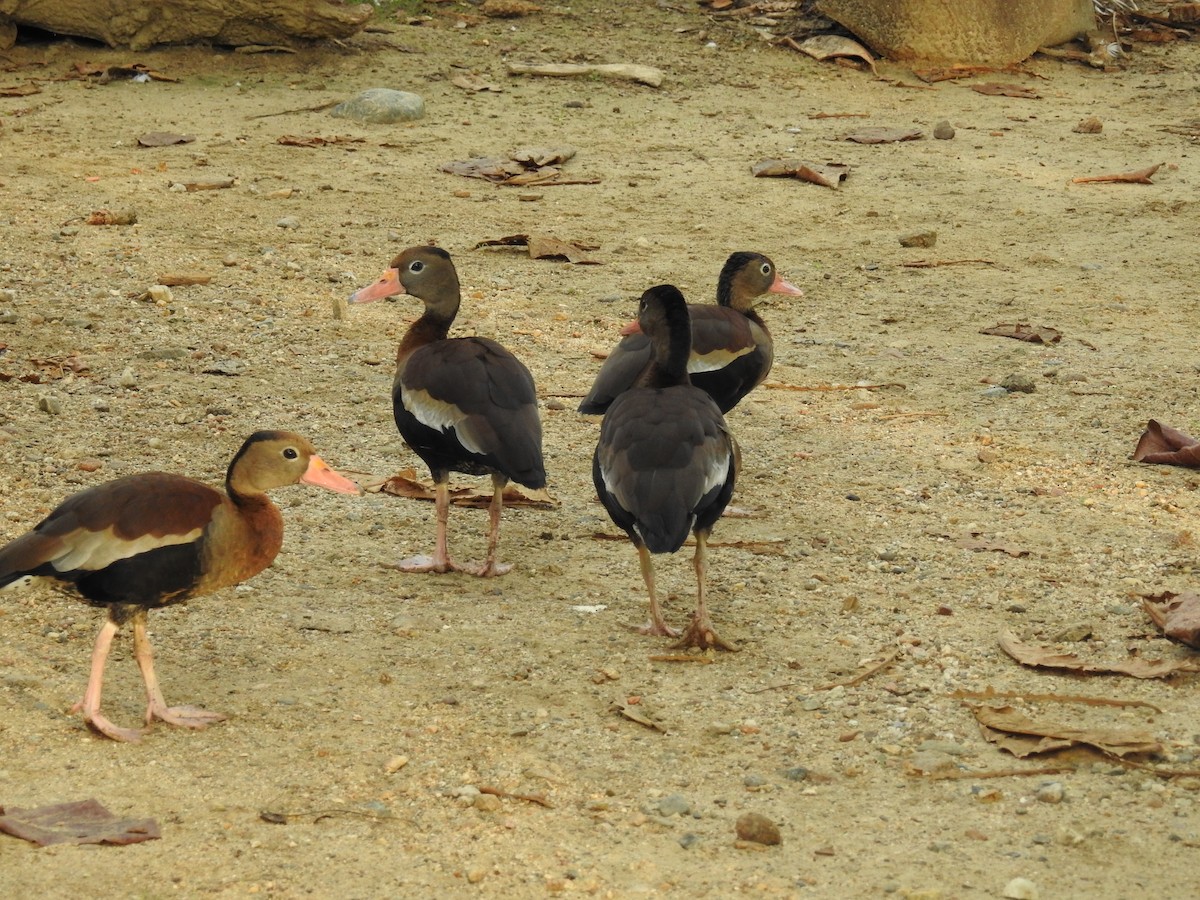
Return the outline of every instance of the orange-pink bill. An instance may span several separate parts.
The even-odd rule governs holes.
[[[322,487],[335,492],[358,495],[362,493],[361,489],[358,484],[334,471],[318,455],[312,455],[309,460],[309,464],[300,481],[305,484]]]
[[[398,294],[405,293],[405,289],[399,280],[399,271],[394,268],[388,268],[378,281],[353,293],[347,303],[362,303],[374,301]]]

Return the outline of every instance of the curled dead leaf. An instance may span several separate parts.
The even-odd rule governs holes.
[[[1085,661],[1075,654],[1063,653],[1053,648],[1031,645],[1020,642],[1012,633],[1005,633],[999,640],[1001,648],[1010,656],[1021,664],[1033,667],[1059,669],[1088,674],[1123,674],[1143,679],[1168,677],[1177,673],[1200,671],[1200,661],[1182,660],[1152,660],[1136,657],[1118,661],[1093,663]]]
[[[1089,746],[1118,757],[1158,752],[1163,748],[1150,731],[1138,729],[1087,728],[1050,721],[1033,719],[1011,706],[994,707],[985,705],[973,708],[985,739],[1020,757],[1082,745]]]
[[[1032,343],[1050,344],[1060,342],[1062,335],[1058,330],[1047,326],[1036,326],[1020,323],[1001,323],[994,326],[980,330],[980,334],[999,336],[1011,338]]]
[[[1200,442],[1188,435],[1178,430],[1151,419],[1139,440],[1132,458],[1137,461],[1153,464],[1165,464],[1192,467],[1200,467]]]
[[[1179,594],[1168,592],[1156,595],[1143,595],[1143,607],[1154,623],[1169,637],[1196,649],[1200,649],[1200,595],[1190,591]]]

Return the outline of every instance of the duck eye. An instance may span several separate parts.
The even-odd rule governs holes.
[[[408,266],[410,272],[417,273],[421,272],[424,268],[424,263],[418,260],[410,263],[409,268]]]
[[[763,275],[766,276],[771,274],[771,265],[768,263],[763,263],[760,270]]]
[[[285,459],[292,460],[297,459],[299,455],[297,449],[290,447],[283,449],[283,455]]]

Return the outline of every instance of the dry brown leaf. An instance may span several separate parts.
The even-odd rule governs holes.
[[[1200,596],[1193,592],[1178,594],[1171,592],[1166,592],[1156,595],[1143,595],[1143,607],[1154,622],[1169,638],[1179,641],[1194,648],[1200,649]]]
[[[903,128],[869,127],[844,135],[843,139],[862,144],[878,144],[907,141],[921,139],[923,132],[918,128]]]
[[[356,143],[364,143],[365,139],[360,137],[344,136],[335,136],[327,138],[316,136],[303,136],[286,134],[277,138],[277,143],[282,145],[309,148],[313,148],[325,146]]]
[[[368,493],[384,493],[400,497],[428,501],[436,500],[435,488],[421,481],[413,468],[409,467],[385,478],[368,477],[360,480],[361,487]],[[506,507],[525,507],[541,509],[557,509],[561,503],[545,489],[534,490],[510,483],[503,491],[503,500]],[[480,508],[489,506],[493,497],[490,488],[486,490],[473,487],[457,487],[449,489],[450,502],[458,506]]]
[[[988,740],[1000,743],[1003,748],[1020,757],[1080,745],[1090,746],[1117,757],[1158,752],[1163,748],[1150,731],[1137,729],[1083,728],[1042,720],[1033,719],[1011,706],[993,707],[984,705],[973,708],[974,713]],[[997,742],[988,733],[1002,733],[1002,738]]]
[[[210,283],[213,276],[201,273],[197,273],[175,272],[176,273],[164,273],[159,275],[157,283],[162,285],[173,286],[205,285]]]
[[[983,329],[978,333],[990,335],[1006,337],[1033,343],[1050,344],[1060,342],[1062,335],[1058,330],[1047,326],[1036,326],[1020,323],[1001,323],[991,327]]]
[[[1152,419],[1141,436],[1133,454],[1133,460],[1153,464],[1165,464],[1192,467],[1200,467],[1200,442],[1186,434]]]
[[[978,93],[991,96],[1002,96],[1023,99],[1040,99],[1040,95],[1034,89],[1015,84],[988,82],[970,85],[971,89]]]
[[[788,38],[787,42],[796,49],[820,61],[824,61],[831,58],[848,57],[860,59],[867,63],[873,73],[877,74],[874,58],[859,42],[844,36],[828,34],[810,37],[798,43]]]
[[[1036,646],[1022,643],[1012,633],[1005,633],[999,641],[1001,648],[1014,659],[1024,665],[1042,668],[1060,669],[1088,674],[1123,674],[1142,679],[1167,677],[1177,673],[1200,671],[1200,661],[1149,660],[1137,657],[1120,661],[1096,663],[1086,662],[1074,654],[1064,653],[1052,648]]]
[[[37,94],[41,92],[41,88],[36,84],[31,82],[23,85],[17,85],[5,87],[0,87],[0,97],[22,97]]]
[[[976,533],[958,538],[955,546],[976,552],[1001,552],[1015,558],[1019,558],[1029,555],[1029,551],[1007,545],[1001,542],[980,538]]]
[[[530,75],[560,77],[583,76],[593,74],[641,83],[654,87],[660,87],[664,77],[662,70],[649,66],[623,63],[607,64],[531,64],[509,63],[507,67],[510,75]]]
[[[158,824],[154,819],[117,818],[95,799],[89,799],[28,809],[14,808],[6,810],[0,807],[0,831],[42,846],[54,844],[99,844],[124,845],[157,839],[161,836]]]
[[[1161,163],[1141,170],[1125,173],[1108,174],[1096,176],[1081,176],[1072,178],[1072,183],[1127,183],[1152,184],[1151,176],[1155,174],[1162,165]]]
[[[477,242],[475,249],[483,247],[509,247],[526,248],[531,258],[538,259],[564,259],[577,264],[599,265],[600,261],[590,256],[589,251],[597,249],[598,245],[577,241],[565,241],[547,235],[527,234],[515,234],[496,239],[491,239]]]
[[[194,142],[197,138],[193,135],[159,131],[151,132],[140,135],[137,140],[138,145],[144,147],[163,147]]]
[[[109,226],[113,225],[124,226],[136,224],[138,220],[136,210],[122,210],[115,212],[105,209],[92,211],[85,224],[100,226]]]
[[[229,189],[235,186],[237,180],[233,178],[213,178],[187,182],[180,182],[183,186],[186,192],[194,192],[208,190]]]
[[[752,176],[757,177],[791,177],[835,189],[846,179],[850,171],[850,166],[838,163],[811,163],[795,159],[764,159],[752,167]]]
[[[451,80],[451,84],[469,92],[493,92],[498,93],[503,92],[503,88],[488,81],[475,72],[457,74]]]
[[[656,730],[664,734],[668,733],[667,729],[641,711],[640,707],[623,702],[614,702],[610,708],[621,715],[630,720],[651,729]]]
[[[482,15],[494,18],[515,18],[527,16],[542,10],[540,6],[525,0],[485,0],[479,7],[479,11]]]

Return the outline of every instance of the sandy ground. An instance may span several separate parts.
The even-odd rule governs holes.
[[[230,720],[200,733],[156,726],[139,746],[98,739],[67,711],[81,693],[101,612],[43,587],[0,595],[0,805],[24,808],[94,796],[120,816],[157,818],[163,839],[126,847],[35,847],[0,838],[0,892],[8,896],[642,896],[1001,897],[1013,878],[1027,878],[1040,898],[1186,897],[1200,891],[1198,778],[1159,776],[1094,754],[1019,761],[984,741],[960,689],[1140,700],[1158,708],[1024,701],[1021,710],[1072,725],[1149,730],[1163,751],[1141,762],[1166,771],[1194,771],[1198,734],[1194,674],[1164,681],[1058,674],[1021,667],[997,647],[1003,631],[1045,644],[1082,622],[1090,637],[1059,646],[1090,660],[1187,657],[1148,624],[1139,594],[1195,587],[1197,474],[1128,459],[1148,417],[1196,430],[1196,105],[1200,52],[1193,44],[1140,45],[1121,73],[1038,59],[1021,71],[920,89],[909,70],[883,63],[880,77],[768,47],[751,30],[713,24],[691,6],[598,2],[461,28],[439,7],[430,23],[288,56],[177,48],[133,55],[67,41],[24,44],[7,54],[6,85],[38,81],[42,93],[0,100],[0,288],[0,469],[0,539],[16,538],[70,492],[125,473],[162,468],[217,482],[244,435],[267,426],[302,431],[333,465],[367,479],[420,463],[396,436],[388,400],[394,346],[417,307],[410,299],[333,312],[405,246],[434,240],[454,255],[466,294],[456,331],[498,337],[529,365],[539,385],[553,510],[506,511],[500,552],[517,567],[501,580],[403,575],[389,565],[433,546],[433,504],[370,493],[360,500],[296,487],[277,492],[288,530],[276,565],[243,587],[150,616],[167,700],[223,710]],[[573,411],[643,288],[666,280],[706,302],[727,253],[765,251],[806,295],[761,304],[777,341],[773,378],[727,417],[745,452],[735,503],[750,514],[718,522],[710,562],[713,618],[742,651],[672,662],[667,642],[627,631],[646,611],[635,555],[595,502],[589,467],[600,420]],[[503,188],[438,172],[444,161],[562,142],[579,148],[566,173],[596,185]],[[428,116],[409,126],[359,126],[309,108],[381,85],[424,95]],[[641,62],[667,72],[661,89],[614,81],[508,78],[507,60]],[[576,266],[473,245],[522,231],[593,243],[602,266]],[[752,163],[781,155],[851,166],[840,190],[749,175]],[[104,708],[120,724],[135,724],[144,705],[127,638],[111,658]],[[694,597],[689,550],[657,562],[671,620],[682,624]],[[74,66],[137,62],[178,82],[70,79]],[[452,510],[451,546],[468,559],[482,553],[486,512]],[[978,333],[1002,321],[1056,327],[1063,340],[1046,347]],[[922,128],[922,140],[869,147],[840,139],[863,125]],[[735,820],[753,811],[779,825],[780,846],[736,845]],[[1071,178],[1158,164],[1153,184],[1071,184]],[[146,290],[177,271],[213,276],[157,302]],[[983,80],[1024,84],[1040,99],[980,95],[968,87]],[[139,150],[136,137],[151,130],[192,133],[192,144]],[[362,139],[313,149],[279,145],[283,134]],[[134,227],[84,224],[99,209],[136,211]],[[235,178],[230,189],[180,193],[170,183]],[[450,82],[467,71],[504,89],[474,94]],[[934,229],[936,247],[903,249],[899,236]],[[1014,374],[1032,382],[1034,393],[997,391]],[[894,664],[852,685],[847,683],[892,653]],[[1099,135],[1072,131],[1088,115],[1103,120]],[[941,119],[956,127],[953,141],[931,138]]]

